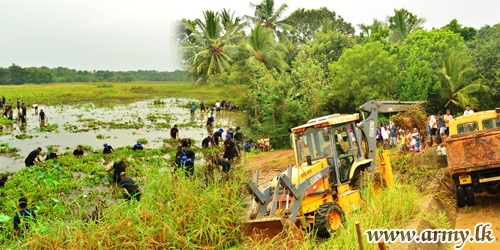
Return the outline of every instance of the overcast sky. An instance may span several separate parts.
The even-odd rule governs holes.
[[[0,67],[7,67],[14,63],[23,67],[36,66],[56,67],[61,66],[78,69],[135,70],[141,69],[166,71],[177,69],[177,60],[172,49],[174,45],[169,40],[171,23],[175,20],[183,18],[202,18],[202,11],[207,9],[216,10],[226,8],[236,11],[237,15],[252,15],[252,10],[249,6],[249,1],[231,0],[162,0],[37,0],[0,0]],[[478,28],[486,24],[492,25],[500,22],[500,1],[494,0],[410,0],[352,0],[346,1],[324,0],[276,0],[278,6],[285,2],[289,5],[288,14],[299,8],[318,8],[324,6],[342,16],[346,21],[356,25],[362,23],[371,24],[373,18],[385,20],[386,16],[393,14],[393,9],[403,7],[420,17],[426,18],[425,28],[442,27],[455,17],[463,25]]]

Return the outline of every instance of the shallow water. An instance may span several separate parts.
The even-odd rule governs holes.
[[[194,126],[178,127],[181,139],[187,137],[196,140],[196,145],[201,146],[201,140],[214,131],[205,127],[207,116],[205,112],[201,112],[198,106],[194,116],[190,114],[189,108],[184,107],[190,100],[186,99],[168,98],[163,100],[166,104],[158,105],[153,105],[154,99],[125,104],[117,104],[112,107],[97,107],[91,104],[47,106],[39,106],[39,110],[43,109],[48,118],[46,124],[59,124],[58,131],[49,132],[39,131],[40,123],[34,111],[28,109],[27,116],[28,120],[25,126],[16,123],[3,127],[3,132],[9,132],[9,134],[0,136],[0,143],[8,143],[10,147],[15,147],[20,149],[16,156],[9,154],[0,154],[0,173],[17,171],[25,167],[24,160],[29,153],[38,147],[43,149],[42,153],[46,153],[48,147],[58,147],[58,154],[66,152],[72,152],[78,144],[93,146],[94,151],[103,149],[103,144],[107,143],[116,148],[135,144],[139,138],[145,138],[149,142],[143,145],[144,149],[161,147],[164,143],[162,139],[170,139],[170,128],[175,124],[183,124],[194,121]],[[84,126],[89,123],[78,119],[95,119],[96,121],[122,123],[140,121],[145,125],[141,128],[117,129],[101,128],[97,130],[90,129],[86,132],[71,132],[65,129],[63,124],[73,125],[81,129],[89,129]],[[237,121],[241,120],[239,114],[224,112],[220,115],[214,114],[217,129],[222,127],[225,131],[230,127],[238,126]],[[146,119],[148,114],[160,115],[170,114],[171,120],[159,119],[155,123],[169,123],[167,127],[163,128]],[[35,136],[30,139],[18,139],[14,136],[24,133]],[[99,133],[110,137],[107,139],[101,139],[95,138]],[[45,159],[44,155],[41,159]]]

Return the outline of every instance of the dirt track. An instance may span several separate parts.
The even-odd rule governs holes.
[[[285,149],[287,150],[282,150],[270,152],[260,153],[256,155],[247,157],[247,160],[249,169],[253,175],[254,170],[259,170],[259,183],[271,179],[280,173],[286,170],[288,164],[295,165],[294,160],[294,155],[292,149]]]

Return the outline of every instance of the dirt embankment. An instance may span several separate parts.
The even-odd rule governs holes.
[[[286,170],[288,165],[295,165],[294,151],[291,149],[267,152],[258,153],[254,155],[247,157],[248,168],[251,172],[253,177],[254,170],[259,170],[259,183],[266,181],[273,178],[278,174]]]

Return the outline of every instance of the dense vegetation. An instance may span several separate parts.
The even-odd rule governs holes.
[[[172,72],[161,72],[154,70],[120,71],[96,70],[91,71],[70,69],[63,67],[52,68],[44,67],[35,67],[23,68],[14,64],[7,68],[0,67],[0,85],[17,85],[27,83],[34,83],[39,84],[55,82],[122,82],[145,81],[188,81],[190,79],[186,72],[177,70]]]
[[[492,26],[486,25],[479,30],[469,27],[462,27],[455,18],[448,25],[430,30],[423,29],[425,19],[405,9],[395,9],[393,15],[387,17],[387,21],[374,20],[372,24],[358,24],[359,33],[355,32],[353,25],[326,8],[308,10],[298,9],[287,17],[283,15],[288,5],[276,6],[274,0],[264,0],[257,4],[251,4],[255,11],[253,16],[238,17],[236,13],[225,9],[218,12],[206,10],[202,19],[190,20],[178,20],[177,41],[182,49],[183,62],[197,81],[220,85],[241,84],[248,86],[248,102],[242,107],[253,115],[249,120],[255,130],[274,136],[275,141],[288,141],[288,128],[301,124],[314,117],[331,113],[351,113],[370,98],[399,99],[405,101],[428,100],[428,112],[436,113],[450,108],[454,114],[461,112],[467,103],[477,110],[491,109],[500,104],[499,80],[500,24]]]

